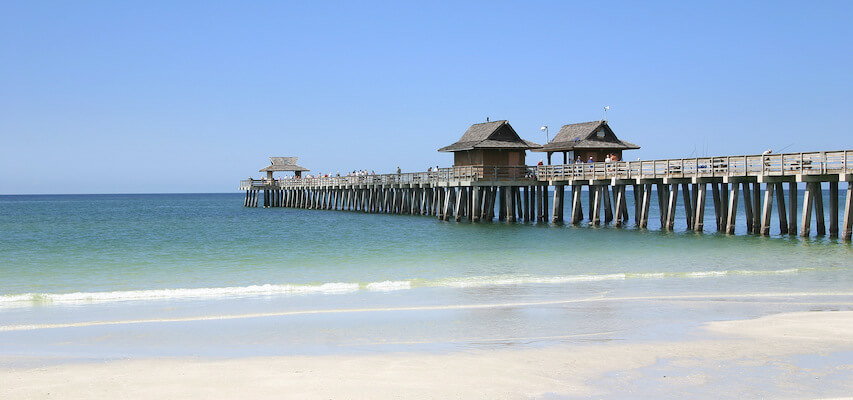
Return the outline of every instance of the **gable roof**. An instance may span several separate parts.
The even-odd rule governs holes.
[[[520,138],[511,126],[506,120],[501,120],[471,125],[463,135],[456,143],[441,148],[437,151],[444,152],[452,152],[479,149],[518,149],[525,150],[539,147],[540,145]]]
[[[588,122],[564,125],[552,141],[539,148],[531,151],[544,152],[569,151],[576,149],[640,149],[638,145],[618,139],[605,120]],[[598,137],[597,133],[603,130],[605,137]]]
[[[279,171],[309,171],[308,169],[297,165],[296,163],[299,157],[270,157],[271,165],[260,170],[258,172]]]

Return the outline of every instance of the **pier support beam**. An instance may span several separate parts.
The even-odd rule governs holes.
[[[700,183],[694,186],[696,201],[695,205],[696,215],[694,221],[694,230],[697,232],[702,232],[704,229],[704,217],[707,185],[706,183]]]
[[[829,203],[830,201],[829,210],[829,238],[837,238],[839,233],[838,220],[838,198],[839,200],[838,182],[830,181],[829,184]]]
[[[552,222],[557,223],[561,223],[564,221],[563,210],[563,201],[564,197],[565,189],[563,185],[555,185],[554,194],[553,205],[552,218]]]
[[[603,186],[599,185],[590,186],[591,190],[590,194],[593,198],[591,224],[596,225],[600,225],[600,221],[602,198],[602,190]]]
[[[774,189],[776,197],[778,213],[780,232],[781,235],[785,235],[788,234],[788,225],[786,212],[784,191],[784,187],[782,182],[777,182]],[[792,218],[796,218],[795,214]]]
[[[642,197],[642,204],[640,222],[639,228],[646,229],[648,225],[648,221],[650,205],[652,188],[652,184],[646,184],[643,190]]]
[[[623,226],[624,221],[628,219],[626,214],[627,208],[625,204],[625,189],[626,185],[617,185],[613,187],[614,191],[615,205],[615,213],[614,226],[619,227]]]
[[[711,182],[712,194],[712,199],[714,207],[715,215],[715,222],[717,231],[721,230],[723,225],[722,216],[721,196],[718,182]]]
[[[752,223],[753,227],[753,233],[758,234],[760,233],[761,219],[760,209],[761,205],[761,198],[760,183],[756,182],[752,184],[752,190],[753,194],[752,198],[753,202],[753,219]]]
[[[691,195],[690,190],[690,184],[682,184],[682,190],[683,200],[685,212],[685,219],[687,230],[689,231],[694,229],[694,209],[693,204],[695,203]]]
[[[759,231],[759,234],[763,236],[769,236],[771,221],[773,204],[774,188],[774,183],[766,183],[765,187],[761,219],[761,223]]]
[[[804,193],[803,202],[802,218],[801,222],[800,235],[802,237],[806,237],[810,236],[811,219],[811,215],[814,202],[814,196],[813,183],[809,181],[806,185],[806,189]]]
[[[582,191],[582,185],[576,184],[572,184],[572,207],[571,224],[576,225],[582,220],[583,214],[581,197]]]
[[[745,213],[746,217],[747,233],[753,233],[753,204],[751,196],[750,186],[750,182],[742,182],[743,189],[744,205]]]
[[[823,197],[821,183],[819,182],[814,182],[810,184],[812,184],[814,189],[814,195],[813,195],[817,232],[816,232],[818,236],[825,236],[826,234],[825,219]]]
[[[788,187],[788,195],[789,199],[788,208],[788,235],[797,235],[797,227],[798,205],[797,207],[798,199],[798,186],[797,182],[789,182]]]
[[[672,184],[670,189],[668,203],[668,207],[666,211],[665,230],[673,231],[674,226],[676,210],[678,195],[678,184]]]
[[[848,186],[846,195],[844,216],[843,219],[843,226],[842,239],[846,241],[851,241],[853,234],[853,182],[848,182]]]
[[[728,216],[727,214],[726,234],[734,234],[735,232],[737,211],[738,195],[738,190],[739,186],[737,183],[733,183],[729,195]]]

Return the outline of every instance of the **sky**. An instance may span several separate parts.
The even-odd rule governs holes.
[[[472,123],[506,119],[524,139],[544,143],[541,126],[547,125],[552,138],[561,125],[602,119],[604,106],[611,106],[607,119],[617,136],[643,147],[625,154],[626,160],[762,153],[765,149],[788,152],[853,149],[853,1],[692,2],[540,1],[435,2],[133,1],[0,1],[0,194],[236,192],[240,178],[261,176],[270,156],[299,156],[299,163],[315,172],[342,174],[355,169],[420,171],[434,165],[451,166],[452,154],[435,151],[456,141]],[[543,155],[533,152],[527,163],[534,164]]]

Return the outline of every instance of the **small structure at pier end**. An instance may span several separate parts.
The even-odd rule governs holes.
[[[542,147],[535,143],[522,139],[506,120],[472,124],[457,142],[439,149],[438,152],[454,152],[454,167],[470,166],[479,167],[490,166],[488,167],[500,166],[521,167],[526,166],[525,160],[526,150]]]
[[[273,178],[273,172],[293,171],[297,178],[301,178],[301,173],[304,171],[309,171],[309,169],[300,166],[296,164],[299,157],[270,157],[271,165],[259,170],[259,172],[266,172],[267,179],[272,180]]]
[[[587,162],[591,157],[594,162],[603,162],[608,154],[616,155],[616,160],[611,161],[622,161],[622,150],[640,149],[638,145],[618,139],[605,120],[564,125],[552,141],[532,151],[539,152],[547,152],[548,165],[551,165],[551,155],[556,152],[563,152],[563,164],[570,164],[579,157],[582,162]]]

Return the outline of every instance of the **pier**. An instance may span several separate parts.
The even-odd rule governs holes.
[[[442,220],[480,222],[493,221],[610,224],[617,227],[625,226],[633,215],[633,224],[640,229],[647,229],[653,190],[657,193],[656,205],[662,229],[673,230],[678,202],[688,230],[700,231],[706,230],[705,202],[713,201],[713,224],[718,232],[734,233],[737,222],[745,224],[747,232],[760,235],[769,235],[772,216],[775,211],[781,234],[811,236],[814,221],[815,234],[851,240],[853,222],[853,150],[640,161],[602,162],[522,167],[493,166],[458,166],[430,171],[358,176],[280,179],[252,179],[241,181],[239,189],[246,192],[244,206],[259,206],[259,196],[263,196],[263,207],[284,207],[435,216]],[[843,204],[839,204],[839,185],[846,181],[846,193]],[[829,188],[828,205],[823,204],[823,183]],[[805,188],[801,208],[798,202],[799,187]],[[739,207],[745,212],[745,221],[737,221]],[[583,202],[581,196],[583,190],[589,191],[588,200]],[[843,215],[839,226],[839,212],[843,208]]]
[[[262,193],[264,207],[285,207],[436,216],[439,220],[481,222],[493,221],[555,223],[625,226],[647,229],[654,201],[661,230],[674,230],[679,211],[688,231],[706,231],[706,211],[709,200],[713,206],[714,216],[708,216],[709,223],[719,232],[734,234],[738,225],[739,208],[743,210],[743,224],[749,234],[770,236],[774,207],[780,235],[812,236],[812,220],[814,216],[814,234],[851,241],[853,223],[853,150],[709,157],[637,161],[622,161],[622,151],[640,149],[638,145],[619,139],[605,120],[564,125],[553,139],[541,145],[522,139],[506,120],[488,121],[470,126],[458,141],[437,151],[454,153],[454,166],[424,172],[347,176],[301,177],[306,168],[296,165],[297,157],[271,157],[271,165],[261,170],[267,174],[265,179],[250,179],[240,182],[240,189],[246,192],[244,206],[257,207]],[[547,153],[548,165],[527,166],[525,160],[527,150]],[[274,171],[292,171],[295,175],[286,179],[274,179]],[[847,182],[845,201],[841,208],[838,185]],[[550,166],[552,153],[562,153],[563,164]],[[824,185],[828,188],[828,210],[824,203]],[[801,186],[805,189],[800,208],[799,190]],[[843,219],[839,226],[839,211],[843,207]]]

